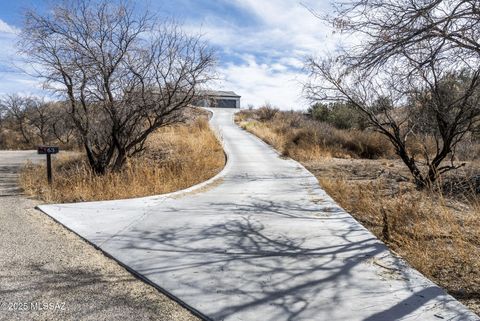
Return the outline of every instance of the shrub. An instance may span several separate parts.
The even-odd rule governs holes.
[[[390,157],[394,154],[393,149],[383,136],[371,131],[360,131],[355,129],[341,130],[328,123],[315,121],[299,112],[282,112],[277,110],[274,115],[265,121],[265,111],[260,109],[255,111],[243,111],[237,114],[236,119],[243,128],[255,134],[276,148],[284,155],[300,160],[309,160],[321,156],[364,158]]]
[[[279,109],[271,106],[271,105],[267,103],[267,104],[259,108],[256,112],[256,114],[258,118],[258,120],[263,121],[267,121],[272,120],[279,111]]]
[[[362,130],[367,127],[367,123],[365,117],[356,110],[355,108],[348,104],[344,103],[340,103],[335,103],[326,104],[318,103],[310,107],[307,113],[312,119],[319,121],[326,122],[340,129],[349,129],[353,128]]]
[[[118,172],[111,172],[101,176],[95,174],[90,168],[86,159],[78,154],[62,155],[53,162],[55,175],[52,187],[44,184],[45,177],[37,173],[45,173],[44,165],[28,164],[22,172],[20,179],[21,185],[28,194],[49,202],[68,202],[102,200],[136,197],[172,192],[201,182],[213,176],[220,171],[224,164],[225,159],[222,147],[204,119],[199,119],[193,123],[166,127],[156,131],[147,141],[145,153],[129,159],[124,169]]]
[[[342,143],[342,147],[360,158],[372,159],[376,159],[385,156],[393,156],[393,150],[387,140],[381,135],[379,133],[367,131],[350,130],[344,133],[345,137]]]

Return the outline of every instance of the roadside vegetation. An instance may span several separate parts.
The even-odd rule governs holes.
[[[311,101],[310,118],[329,123],[347,133],[351,139],[366,140],[374,144],[373,133],[378,133],[385,139],[385,143],[376,147],[391,149],[393,154],[375,155],[378,160],[368,160],[360,153],[352,153],[354,158],[347,163],[336,159],[311,161],[299,158],[316,174],[323,187],[361,222],[413,265],[475,311],[480,313],[480,229],[479,225],[480,165],[480,44],[479,14],[476,1],[429,1],[391,0],[373,1],[356,0],[336,5],[330,15],[317,14],[318,18],[343,34],[362,41],[355,44],[346,44],[332,56],[308,57],[306,65],[310,76],[304,87],[305,96]]]
[[[81,143],[78,136],[75,132],[75,127],[65,110],[65,102],[55,101],[49,101],[36,97],[22,96],[15,94],[0,96],[0,149],[7,150],[13,149],[17,150],[28,149],[32,149],[39,145],[52,145],[59,146],[62,150],[67,149],[81,149]]]
[[[282,112],[268,105],[256,110],[245,110],[235,116],[241,122],[241,126],[257,135],[280,151],[284,155],[300,160],[315,159],[322,156],[358,158],[369,158],[392,157],[394,153],[387,140],[380,134],[370,131],[363,131],[352,127],[347,130],[343,130],[335,127],[335,122],[318,122],[315,117],[310,117],[298,112]]]
[[[130,159],[142,152],[150,135],[160,128],[183,122],[183,112],[197,96],[199,92],[213,77],[215,65],[214,52],[200,36],[186,33],[179,24],[170,19],[156,15],[146,9],[142,10],[129,1],[112,2],[104,0],[95,1],[79,0],[56,3],[46,11],[26,10],[24,16],[24,23],[20,37],[19,47],[35,74],[45,87],[62,100],[58,109],[59,113],[67,116],[68,124],[73,127],[91,171],[99,176],[122,171]]]
[[[44,99],[13,94],[0,97],[0,149],[34,149],[38,145],[55,145],[72,152],[54,159],[54,182],[52,186],[46,186],[43,166],[30,164],[21,174],[21,184],[27,193],[49,202],[69,202],[114,199],[165,193],[188,187],[212,177],[223,167],[225,159],[221,146],[210,129],[206,114],[190,108],[215,73],[215,53],[200,36],[185,32],[181,25],[170,19],[139,8],[129,1],[112,2],[103,0],[95,1],[80,0],[52,4],[48,11],[25,10],[24,22],[18,46],[27,64],[49,92]]]
[[[358,123],[359,116],[350,115],[339,121],[345,114],[343,109],[337,113],[335,107],[328,110],[330,117],[318,116],[317,104],[306,113],[290,111],[281,111],[270,106],[242,111],[236,115],[236,122],[243,128],[251,132],[274,147],[284,156],[290,157],[300,162],[316,176],[322,186],[336,201],[374,234],[421,272],[476,312],[480,312],[480,159],[480,140],[469,140],[459,144],[456,160],[466,163],[462,168],[444,175],[432,189],[418,189],[408,169],[398,157],[388,140],[382,135]],[[410,153],[424,143],[412,141],[408,146]]]
[[[433,187],[442,174],[461,168],[464,164],[456,161],[455,155],[459,144],[478,135],[480,116],[480,43],[478,42],[480,31],[472,26],[480,17],[473,1],[441,1],[418,3],[407,0],[394,1],[388,0],[374,2],[360,0],[336,7],[332,15],[321,18],[343,33],[363,39],[361,43],[344,47],[333,56],[311,57],[306,60],[310,76],[304,87],[305,94],[312,102],[338,112],[353,110],[373,129],[388,139],[396,154],[405,164],[419,189]],[[418,144],[421,149],[413,149],[408,145],[413,141]]]
[[[190,115],[191,119],[185,123],[163,127],[152,134],[147,141],[144,152],[128,159],[126,165],[122,170],[100,175],[95,174],[91,169],[85,156],[79,152],[68,153],[59,157],[54,160],[54,181],[52,185],[45,184],[45,170],[44,165],[28,164],[21,173],[20,184],[27,194],[41,199],[47,202],[58,202],[56,203],[119,199],[161,194],[183,189],[206,180],[218,173],[224,167],[225,159],[222,147],[209,126],[206,113],[197,111],[197,116]]]

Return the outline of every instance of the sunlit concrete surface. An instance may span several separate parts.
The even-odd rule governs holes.
[[[41,210],[97,246],[136,273],[154,284],[209,320],[260,320],[264,321],[303,320],[387,321],[392,320],[476,320],[480,319],[441,289],[392,255],[383,244],[342,209],[320,188],[314,176],[295,161],[282,158],[263,142],[234,125],[232,119],[234,110],[216,109],[211,123],[223,140],[229,162],[221,174],[207,183],[180,193],[127,200],[40,206]]]

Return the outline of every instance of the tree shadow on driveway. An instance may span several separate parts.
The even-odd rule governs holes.
[[[388,249],[372,235],[364,232],[364,228],[355,223],[347,229],[334,231],[335,239],[322,235],[322,218],[312,222],[311,217],[281,217],[277,225],[272,225],[260,215],[233,215],[220,222],[213,221],[209,224],[197,225],[193,222],[176,227],[162,227],[161,222],[158,228],[137,226],[128,232],[109,241],[105,250],[122,253],[119,258],[140,274],[187,305],[199,310],[207,320],[258,320],[260,315],[264,321],[297,320],[398,320],[416,313],[420,309],[432,309],[449,301],[442,290],[430,283],[422,287],[410,285],[411,271],[406,272],[403,261],[389,254]],[[318,226],[318,230],[308,234],[303,234],[297,230],[298,224]],[[373,260],[386,260],[392,271],[373,266]],[[456,311],[454,320],[462,320],[461,311]],[[242,207],[237,207],[237,213],[252,211]],[[385,279],[378,284],[373,277]],[[426,306],[431,300],[435,301],[433,306]],[[339,219],[326,216],[323,220]],[[282,212],[279,207],[274,212]]]

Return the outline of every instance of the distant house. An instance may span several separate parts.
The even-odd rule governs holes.
[[[200,107],[207,107],[228,108],[240,108],[240,100],[241,96],[237,95],[234,91],[212,91],[208,90],[210,91],[205,91],[201,92],[198,99],[193,104]]]

